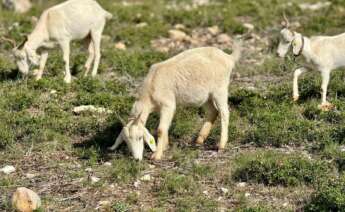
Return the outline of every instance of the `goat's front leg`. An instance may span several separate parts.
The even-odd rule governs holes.
[[[63,52],[63,59],[65,63],[65,74],[64,81],[67,83],[71,83],[71,79],[70,64],[70,58],[69,60],[70,52],[70,42],[65,40],[63,41],[61,41],[60,44],[61,47]]]
[[[166,150],[168,147],[169,142],[168,133],[172,119],[173,119],[175,109],[170,107],[163,107],[161,110],[160,125],[159,123],[158,132],[158,140],[157,149],[155,153],[151,156],[151,159],[156,160],[161,160],[164,150]]]
[[[300,75],[304,73],[307,70],[304,68],[299,68],[294,71],[293,88],[293,101],[298,101],[299,97],[298,78],[299,80]]]
[[[330,71],[326,69],[321,71],[322,79],[322,83],[321,87],[322,93],[322,101],[320,106],[319,104],[319,108],[324,111],[328,111],[334,108],[334,106],[330,103],[327,100],[327,91],[330,78]]]
[[[39,69],[34,71],[35,78],[36,80],[40,80],[42,77],[44,70],[48,57],[49,53],[48,55],[48,51],[44,51],[41,55],[40,63],[39,68]]]

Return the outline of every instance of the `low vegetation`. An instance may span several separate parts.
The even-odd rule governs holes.
[[[321,79],[318,72],[305,73],[300,82],[300,101],[292,103],[292,70],[298,66],[290,56],[284,60],[276,57],[275,53],[283,10],[299,30],[307,35],[322,34],[336,34],[344,31],[344,16],[345,2],[338,0],[332,0],[330,6],[312,12],[303,10],[298,5],[302,3],[318,3],[318,0],[293,1],[275,0],[219,0],[199,5],[197,0],[159,1],[150,0],[146,1],[99,0],[101,5],[115,15],[108,23],[102,41],[102,58],[98,77],[94,78],[82,78],[84,62],[87,56],[82,42],[73,43],[71,55],[72,84],[66,85],[63,81],[64,64],[59,49],[51,52],[43,79],[36,82],[31,77],[25,78],[19,75],[10,53],[11,45],[0,41],[0,168],[6,165],[13,165],[17,170],[8,176],[0,172],[0,211],[11,211],[10,197],[17,187],[24,186],[36,191],[42,199],[43,208],[47,211],[52,210],[94,211],[102,208],[106,211],[129,211],[136,210],[165,211],[169,209],[180,211],[269,211],[275,210],[284,211],[304,210],[309,211],[341,211],[345,206],[344,174],[345,166],[345,96],[344,69],[336,70],[332,73],[328,97],[337,108],[325,113],[318,109]],[[178,108],[170,130],[170,148],[161,162],[149,161],[150,151],[146,149],[144,162],[132,161],[125,145],[115,152],[107,151],[122,128],[122,120],[126,121],[137,93],[137,89],[152,64],[167,59],[188,46],[183,46],[183,42],[173,42],[179,47],[162,52],[152,46],[152,41],[169,37],[169,30],[178,28],[190,36],[194,29],[200,30],[208,40],[208,27],[218,26],[219,33],[226,33],[231,39],[240,35],[245,41],[245,53],[233,76],[229,99],[230,110],[229,145],[224,152],[219,153],[214,150],[220,136],[220,124],[218,120],[203,148],[195,146],[194,141],[205,117],[204,110],[195,108]],[[32,29],[32,16],[38,17],[44,9],[61,1],[40,1],[27,15],[17,15],[1,9],[0,18],[0,35],[14,39],[19,43]],[[78,115],[73,112],[73,107],[82,105],[92,105],[113,111],[110,113],[98,113],[86,112]],[[154,134],[158,124],[159,114],[152,114],[146,127]],[[114,47],[119,41],[126,45],[125,51]],[[245,23],[253,24],[254,29],[245,28]],[[219,45],[230,52],[228,45]],[[297,59],[300,64],[305,61]],[[215,45],[209,41],[207,45]]]

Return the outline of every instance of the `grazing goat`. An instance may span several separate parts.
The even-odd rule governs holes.
[[[19,47],[14,49],[14,53],[19,70],[24,74],[28,74],[30,62],[35,65],[39,65],[39,69],[35,74],[37,80],[41,79],[48,56],[47,49],[54,47],[55,41],[59,44],[63,52],[63,59],[65,63],[65,76],[64,80],[67,84],[71,82],[71,77],[69,61],[70,51],[70,43],[72,40],[83,39],[90,36],[89,51],[89,57],[85,65],[85,76],[87,75],[93,62],[93,67],[92,76],[96,76],[101,56],[100,47],[102,33],[107,19],[111,19],[112,15],[106,11],[94,0],[70,0],[55,6],[44,11],[32,33],[28,36],[26,41]],[[40,48],[42,48],[41,56],[38,56],[36,52]]]
[[[322,78],[322,83],[321,87],[322,91],[322,101],[320,106],[319,104],[319,108],[326,111],[332,109],[334,106],[327,101],[327,90],[330,78],[330,72],[335,69],[341,67],[345,67],[345,33],[335,36],[319,36],[308,38],[299,33],[289,30],[289,23],[287,19],[285,19],[285,28],[280,31],[281,39],[278,48],[277,52],[280,57],[285,57],[291,45],[292,46],[292,50],[295,57],[303,55],[307,62],[310,63],[321,72]],[[296,101],[299,99],[298,83],[298,79],[300,75],[308,70],[310,68],[303,67],[297,69],[294,71],[293,88],[293,100]]]
[[[163,153],[168,147],[168,131],[176,109],[177,104],[186,105],[205,106],[207,115],[206,120],[200,132],[196,142],[199,144],[203,144],[209,133],[219,113],[221,118],[221,136],[218,148],[221,150],[225,148],[228,138],[229,111],[228,108],[228,88],[230,81],[230,76],[235,64],[239,60],[241,53],[241,46],[238,42],[234,47],[234,51],[231,56],[218,49],[213,47],[205,47],[188,50],[170,59],[152,66],[144,82],[138,99],[133,106],[129,123],[125,126],[113,145],[109,150],[114,150],[125,140],[134,158],[142,160],[143,154],[144,141],[150,145],[155,145],[151,135],[145,127],[146,122],[150,113],[154,111],[160,112],[160,121],[157,134],[158,138],[157,151],[152,155],[151,159],[158,160],[162,158]]]

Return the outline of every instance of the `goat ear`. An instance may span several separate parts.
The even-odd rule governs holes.
[[[118,136],[113,146],[110,147],[109,150],[113,151],[117,149],[123,142],[124,138],[123,137],[123,132],[124,134],[123,129]]]
[[[153,152],[155,152],[157,147],[156,148],[156,143],[155,139],[145,127],[144,129],[144,140],[145,142]]]

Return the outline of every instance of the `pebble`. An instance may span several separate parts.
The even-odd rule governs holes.
[[[10,165],[7,165],[1,169],[0,168],[0,172],[2,172],[6,174],[10,174],[16,171],[15,167]]]
[[[22,212],[31,212],[36,210],[40,208],[41,206],[41,200],[39,196],[33,191],[24,187],[21,187],[16,190],[12,197],[12,205],[15,210]]]

